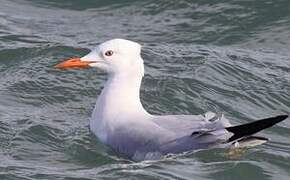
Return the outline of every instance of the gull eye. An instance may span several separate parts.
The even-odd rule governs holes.
[[[105,55],[107,56],[111,56],[115,53],[111,50],[109,50],[105,52]]]

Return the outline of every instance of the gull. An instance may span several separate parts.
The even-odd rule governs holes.
[[[228,120],[222,115],[209,112],[199,115],[153,115],[149,113],[144,109],[140,100],[140,88],[142,79],[144,75],[144,69],[143,60],[141,56],[141,45],[133,41],[122,39],[112,39],[101,44],[94,49],[88,54],[80,58],[72,58],[62,62],[58,63],[55,67],[60,69],[89,67],[98,68],[108,73],[108,78],[100,95],[99,95],[89,123],[90,130],[94,133],[101,142],[109,146],[119,154],[135,161],[159,159],[168,154],[178,154],[199,149],[218,148],[253,146],[267,142],[267,138],[256,136],[253,135],[262,130],[270,127],[286,119],[289,115],[280,115],[268,118],[257,120],[253,122],[236,126],[231,125]]]

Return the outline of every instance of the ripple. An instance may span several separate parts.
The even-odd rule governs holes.
[[[193,152],[175,157],[168,157],[159,161],[135,163],[119,157],[112,150],[101,143],[89,132],[88,123],[96,98],[102,88],[106,75],[102,72],[94,69],[58,71],[52,67],[60,60],[72,56],[84,56],[93,47],[105,40],[118,37],[139,41],[142,45],[146,72],[141,90],[143,105],[153,114],[199,114],[207,111],[224,112],[233,124],[251,122],[252,120],[289,112],[290,87],[289,34],[289,1],[283,0],[278,2],[270,0],[258,2],[236,1],[172,1],[162,0],[134,1],[130,0],[120,1],[97,1],[91,0],[79,1],[37,1],[33,0],[17,1],[2,0],[0,10],[0,159],[0,179],[125,179],[129,177],[140,179],[287,179],[289,175],[289,121],[283,122],[260,134],[271,139],[269,143],[246,151],[237,159],[228,158],[225,151],[220,149]]]

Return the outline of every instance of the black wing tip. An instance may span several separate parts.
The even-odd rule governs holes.
[[[283,115],[279,115],[274,118],[281,119],[281,121],[282,121],[288,118],[290,116],[285,114]]]
[[[233,126],[225,128],[228,131],[233,133],[234,134],[228,141],[228,142],[233,141],[246,136],[249,136],[258,132],[264,129],[266,129],[288,118],[290,116],[288,115],[277,115],[279,116],[269,117],[271,118],[262,119],[249,123],[236,126]]]
[[[275,124],[280,122],[288,118],[290,116],[288,115],[280,115],[276,116],[268,119],[271,119],[275,121],[276,123]]]

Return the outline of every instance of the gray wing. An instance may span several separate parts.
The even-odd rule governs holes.
[[[231,125],[227,119],[221,114],[216,114],[212,112],[208,112],[203,115],[176,115],[158,116],[154,116],[151,120],[159,126],[168,130],[181,134],[189,135],[195,132],[208,131],[210,131],[218,129],[224,129],[222,128],[227,127],[231,126]]]
[[[228,121],[220,117],[213,113],[206,113],[203,117],[203,115],[194,116],[190,115],[157,116],[151,116],[147,119],[145,118],[141,121],[135,120],[124,126],[121,126],[115,129],[113,133],[108,137],[108,143],[116,150],[135,160],[153,159],[157,156],[158,157],[162,154],[175,153],[179,153],[196,149],[206,148],[227,138],[225,136],[230,134],[223,128],[229,124]]]
[[[159,126],[175,134],[174,138],[164,140],[160,146],[160,150],[164,153],[178,153],[195,149],[208,148],[216,145],[226,141],[226,140],[232,136],[232,133],[229,132],[224,128],[230,126],[230,122],[221,115],[209,112],[204,115],[182,115],[156,116],[151,120]]]

